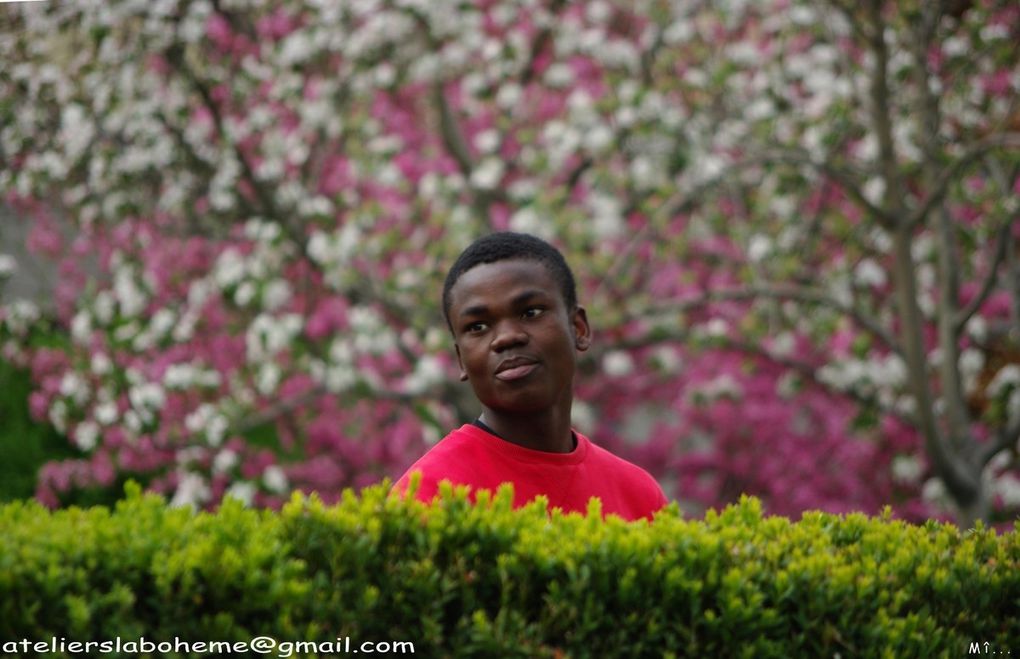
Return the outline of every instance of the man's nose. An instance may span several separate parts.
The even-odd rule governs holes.
[[[513,320],[507,320],[496,324],[491,347],[494,351],[499,352],[514,347],[527,344],[528,340],[528,336],[519,323]]]

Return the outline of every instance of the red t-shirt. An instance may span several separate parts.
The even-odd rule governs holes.
[[[415,497],[428,503],[436,496],[440,482],[446,480],[455,485],[469,485],[472,490],[486,489],[495,492],[502,483],[512,483],[514,487],[514,507],[520,507],[541,494],[547,497],[550,508],[559,508],[566,512],[586,512],[590,497],[601,499],[603,515],[614,514],[628,520],[649,518],[668,502],[657,482],[644,470],[614,455],[577,433],[577,445],[571,453],[553,453],[525,448],[500,438],[474,425],[466,424],[448,435],[411,466],[393,487],[398,492],[405,492],[412,473],[419,471],[423,474]]]

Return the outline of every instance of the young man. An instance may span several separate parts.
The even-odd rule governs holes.
[[[571,428],[571,411],[577,354],[590,348],[591,332],[584,308],[577,304],[575,280],[562,255],[547,242],[527,234],[495,233],[477,240],[462,253],[448,273],[443,290],[443,311],[453,337],[462,380],[469,382],[483,409],[477,420],[451,432],[408,469],[395,485],[397,492],[406,490],[412,472],[422,472],[417,498],[427,502],[436,495],[440,481],[494,491],[503,483],[513,483],[515,508],[543,494],[552,508],[584,512],[592,496],[601,499],[603,514],[614,514],[629,520],[649,518],[668,502],[660,487],[647,472],[597,446]]]

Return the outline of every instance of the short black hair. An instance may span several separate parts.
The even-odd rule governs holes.
[[[443,315],[452,330],[449,314],[451,303],[451,289],[463,274],[478,265],[513,259],[525,259],[537,261],[543,264],[558,284],[567,309],[571,311],[577,307],[576,283],[573,274],[563,256],[554,246],[542,239],[529,234],[510,232],[497,232],[479,238],[463,251],[448,271],[445,281],[442,295]]]

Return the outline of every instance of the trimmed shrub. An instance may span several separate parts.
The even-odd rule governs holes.
[[[0,641],[102,641],[114,638],[246,642],[260,635],[283,641],[413,642],[417,655],[446,657],[879,656],[960,656],[974,648],[1020,651],[1020,535],[980,528],[965,533],[948,524],[911,525],[888,518],[810,513],[799,521],[763,516],[759,502],[750,498],[701,520],[684,520],[673,505],[650,523],[603,519],[596,501],[585,515],[548,514],[541,500],[515,512],[508,487],[472,505],[464,489],[445,489],[443,499],[429,506],[392,497],[382,485],[345,495],[336,507],[297,495],[282,512],[247,509],[230,500],[214,513],[169,508],[160,497],[140,494],[135,486],[117,507],[50,511],[31,501],[0,506]]]

